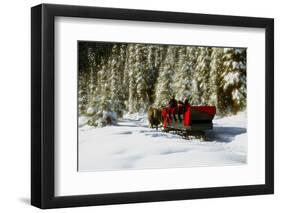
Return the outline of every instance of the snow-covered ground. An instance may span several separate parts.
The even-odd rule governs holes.
[[[79,118],[79,142],[78,161],[79,171],[90,171],[113,170],[161,168],[211,166],[241,165],[247,163],[247,119],[246,112],[242,112],[237,115],[228,117],[214,119],[214,128],[206,133],[208,141],[202,141],[198,139],[187,140],[178,135],[161,132],[163,131],[148,128],[146,116],[137,114],[127,115],[114,126],[108,126],[101,128],[90,127],[85,124],[85,118]]]

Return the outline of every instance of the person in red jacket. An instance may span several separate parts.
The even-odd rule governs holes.
[[[186,98],[185,96],[184,103],[185,108],[186,106],[190,106],[187,96]]]
[[[190,115],[190,109],[191,107],[188,101],[188,100],[187,96],[184,100],[184,125],[187,126],[191,124]]]

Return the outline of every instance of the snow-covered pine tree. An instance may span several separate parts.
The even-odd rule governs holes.
[[[90,80],[89,76],[90,72],[89,66],[89,49],[88,45],[83,43],[79,43],[78,53],[79,55],[79,68],[78,72],[79,76],[78,89],[78,95],[79,95],[78,99],[79,113],[82,114],[86,114],[88,104],[90,100],[90,96],[89,81]]]
[[[147,77],[147,81],[146,85],[148,98],[148,104],[149,106],[153,104],[155,97],[155,87],[157,80],[159,72],[159,70],[157,66],[156,55],[157,57],[157,50],[158,46],[156,45],[149,45],[148,48],[148,53],[147,60],[148,66]]]
[[[209,83],[210,79],[210,67],[211,57],[212,48],[208,47],[199,47],[199,54],[196,62],[195,73],[195,77],[197,82],[197,86],[199,87],[198,93],[199,91],[199,103],[200,105],[204,105],[208,104],[208,101],[210,97]]]
[[[125,69],[127,58],[127,45],[125,44],[120,44],[120,49],[119,66],[119,70],[121,77],[120,75],[121,80],[119,83],[121,88],[121,92],[120,96],[122,104],[122,110],[124,113],[127,112],[126,105],[126,101],[128,97],[128,86],[127,84],[128,80],[128,76],[125,71]],[[126,82],[126,84],[123,83]]]
[[[137,98],[136,95],[137,94],[136,79],[134,65],[136,61],[136,51],[135,44],[129,44],[128,47],[128,54],[127,52],[128,58],[127,63],[125,67],[127,73],[129,77],[129,81],[127,82],[123,82],[126,83],[128,86],[129,91],[128,100],[128,109],[129,113],[137,112],[136,111]]]
[[[163,64],[166,57],[168,46],[164,45],[155,45],[156,50],[155,51],[155,67],[159,70],[162,65]]]
[[[172,96],[175,95],[173,89],[173,84],[172,86],[173,80],[175,64],[174,61],[176,57],[176,47],[174,46],[169,46],[167,50],[166,58],[165,58],[164,62],[160,68],[160,71],[157,83],[156,90],[156,99],[154,104],[159,107],[164,106],[166,106]]]
[[[104,64],[102,64],[101,68],[98,73],[98,77],[99,81],[98,90],[96,93],[98,97],[98,103],[97,101],[98,109],[98,110],[100,114],[104,111],[110,110],[109,109],[110,102],[109,101],[111,93],[109,81],[109,73],[108,71],[110,68],[107,62],[104,62]]]
[[[219,113],[222,111],[221,100],[221,99],[223,95],[223,90],[222,90],[220,85],[222,84],[222,78],[221,78],[223,70],[222,63],[223,48],[212,48],[211,60],[210,67],[210,76],[209,83],[210,97],[208,103],[209,105],[213,105],[217,107],[217,113]]]
[[[121,69],[122,62],[120,53],[120,45],[114,44],[112,50],[112,55],[110,63],[110,79],[109,77],[110,85],[110,110],[111,110],[116,113],[119,118],[120,116],[121,118],[124,107],[123,96],[123,88],[121,83],[122,81],[123,73],[123,69]]]
[[[223,63],[223,70],[224,70],[222,74],[223,78],[223,82],[222,86],[224,95],[223,97],[223,101],[225,112],[232,113],[236,114],[238,111],[243,110],[246,106],[246,93],[247,95],[246,86],[246,49],[238,48],[224,48]]]
[[[175,73],[173,87],[173,91],[175,91],[176,95],[176,99],[184,101],[183,100],[186,98],[190,98],[192,94],[191,87],[191,83],[192,79],[191,79],[193,71],[192,64],[190,60],[189,59],[189,50],[184,46],[182,46],[178,48],[178,61],[176,65],[177,69],[176,68]]]
[[[93,106],[94,106],[95,89],[97,81],[97,70],[96,55],[95,50],[91,47],[89,47],[88,50],[88,58],[89,68],[88,66],[89,72],[89,78],[87,86],[87,99],[88,99],[87,103],[86,112],[88,115],[92,115],[94,112]]]
[[[146,112],[149,102],[147,91],[147,87],[148,69],[148,63],[147,59],[148,55],[147,45],[140,44],[136,44],[136,53],[135,51],[136,56],[136,60],[134,66],[134,71],[136,79],[136,83],[137,89],[136,87],[137,95],[137,99],[136,110],[139,112]]]
[[[131,63],[130,47],[131,47],[130,45],[126,45],[126,54],[124,64],[123,78],[122,85],[123,85],[124,101],[125,109],[124,109],[127,113],[129,110],[129,104],[128,100],[129,94],[129,90],[130,72],[131,66],[130,61]]]
[[[186,46],[186,52],[188,60],[190,67],[190,93],[189,100],[190,104],[195,105],[199,105],[200,103],[200,90],[197,79],[196,78],[196,64],[199,53],[200,48],[193,46]]]
[[[107,100],[109,96],[109,95],[105,93],[105,86],[107,81],[106,68],[106,62],[103,58],[99,66],[99,69],[97,73],[97,84],[95,92],[95,105],[97,110],[95,111],[102,111],[106,109],[107,107]]]
[[[79,114],[81,114],[81,115],[86,113],[86,107],[88,104],[88,96],[87,92],[88,92],[87,88],[88,76],[87,72],[81,70],[79,71],[78,82],[78,106]]]

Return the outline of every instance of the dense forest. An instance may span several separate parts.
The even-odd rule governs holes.
[[[85,115],[92,118],[87,122],[91,125],[100,125],[105,113],[110,113],[115,115],[115,117],[121,117],[125,113],[146,112],[149,106],[161,107],[166,105],[173,94],[177,100],[182,100],[187,97],[191,105],[213,105],[217,107],[217,113],[221,115],[235,114],[245,109],[247,92],[246,87],[246,48],[240,48],[203,47],[176,45],[138,44],[94,42],[78,42],[78,95],[79,115]]]

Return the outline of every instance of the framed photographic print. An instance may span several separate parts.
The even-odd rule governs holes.
[[[273,194],[274,188],[274,20],[269,18],[244,17],[110,8],[42,4],[31,8],[31,77],[32,108],[31,169],[31,204],[40,208],[53,208],[191,199],[266,194]]]

